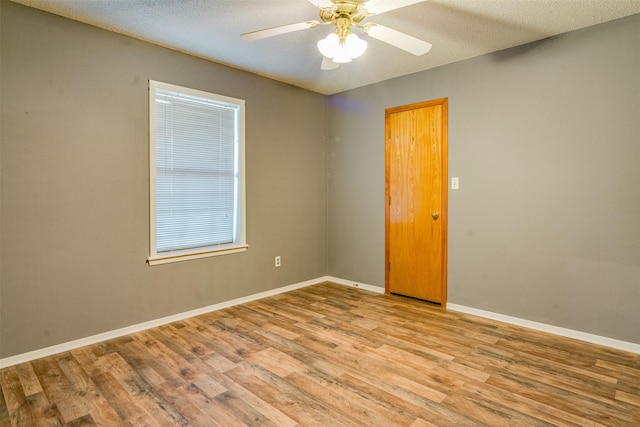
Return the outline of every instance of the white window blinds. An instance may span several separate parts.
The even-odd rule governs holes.
[[[155,117],[155,165],[149,165],[155,168],[155,207],[155,251],[157,255],[167,252],[193,250],[238,242],[240,225],[240,168],[239,155],[241,104],[221,100],[216,95],[204,96],[156,86],[154,103]]]

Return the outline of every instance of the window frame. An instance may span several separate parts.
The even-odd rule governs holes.
[[[248,249],[246,241],[246,202],[245,179],[245,104],[244,100],[152,80],[149,80],[149,193],[150,220],[149,257],[147,261],[150,265],[156,265],[188,260],[244,252]],[[237,231],[235,241],[230,243],[161,252],[157,252],[156,175],[156,146],[156,89],[169,90],[193,96],[210,99],[218,102],[234,104],[238,106],[237,119],[237,133],[236,149],[237,177],[238,181],[236,199],[236,213]]]

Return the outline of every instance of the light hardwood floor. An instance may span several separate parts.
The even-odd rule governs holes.
[[[213,426],[257,425],[288,426],[550,426],[640,426],[640,356],[445,310],[415,300],[373,293],[333,284],[321,284],[185,320],[147,331],[0,370],[0,426],[56,425]]]

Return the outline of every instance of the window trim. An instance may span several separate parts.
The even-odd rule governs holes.
[[[152,80],[149,80],[149,212],[150,225],[149,246],[149,255],[147,262],[151,265],[157,265],[175,262],[236,253],[245,252],[248,247],[246,240],[246,201],[245,168],[245,101],[243,100]],[[239,224],[236,242],[225,244],[170,251],[158,253],[156,243],[156,135],[156,89],[164,89],[238,105],[238,126],[239,130],[237,159],[238,163],[238,218]]]

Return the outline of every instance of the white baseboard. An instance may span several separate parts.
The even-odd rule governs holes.
[[[565,328],[528,320],[501,314],[464,306],[456,304],[448,303],[446,308],[450,310],[465,313],[506,323],[527,328],[583,341],[594,344],[605,346],[638,354],[640,354],[640,344],[623,341],[601,336]]]
[[[384,294],[384,288],[330,276],[324,276],[318,278],[243,297],[142,323],[60,344],[5,358],[0,359],[0,369],[11,366],[75,349],[81,347],[94,344],[171,323],[177,321],[283,293],[328,281],[342,285],[361,289],[380,294]],[[460,305],[448,303],[447,309],[500,321],[511,324],[610,347],[635,353],[640,354],[640,344],[632,343],[595,335],[518,318],[490,312]]]
[[[375,286],[353,281],[338,278],[330,276],[325,276],[323,281],[327,281],[346,286],[353,287],[381,294],[385,293],[385,288],[383,287]]]
[[[597,335],[551,325],[496,313],[456,304],[452,303],[446,303],[446,309],[450,310],[474,315],[518,326],[579,340],[594,344],[605,346],[638,354],[640,354],[640,344],[633,343],[614,339]],[[384,293],[385,289],[381,287],[369,285],[357,282],[329,276],[326,276],[323,281],[328,281],[347,286],[359,288],[378,293]]]
[[[446,303],[446,309],[450,310],[474,315],[510,324],[579,340],[594,344],[605,346],[638,354],[640,354],[640,344],[623,341],[588,333],[519,318],[469,307],[452,303]],[[379,293],[384,293],[385,289],[381,287],[364,284],[358,282],[327,276],[324,280],[347,286],[355,287]]]
[[[0,359],[0,369],[41,358],[68,351],[85,346],[94,344],[171,323],[177,321],[241,304],[324,282],[331,280],[325,276],[320,278],[306,281],[251,295],[212,305],[165,317],[141,323],[68,342],[9,357]]]

